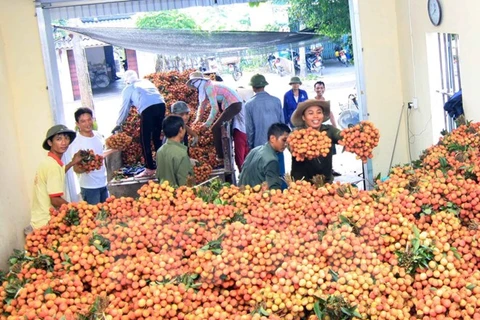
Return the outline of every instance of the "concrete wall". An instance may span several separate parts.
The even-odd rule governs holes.
[[[425,2],[410,0],[396,0],[398,24],[404,26],[399,32],[403,90],[404,102],[417,96],[420,108],[412,111],[410,125],[415,136],[411,144],[412,155],[417,155],[439,137],[439,131],[443,124],[443,117],[438,116],[443,112],[443,105],[440,94],[435,91],[441,88],[439,76],[437,34],[442,33],[458,34],[460,39],[460,48],[459,53],[460,61],[461,79],[463,90],[463,103],[467,120],[480,121],[480,111],[477,100],[478,68],[478,53],[480,49],[480,43],[478,39],[478,31],[480,27],[480,21],[476,13],[480,12],[480,2],[473,0],[465,0],[461,2],[456,2],[441,0],[443,16],[440,26],[436,27],[431,24],[427,12]]]
[[[37,22],[35,17],[34,4],[30,1],[0,1],[0,105],[1,109],[0,126],[0,134],[2,138],[0,144],[0,175],[2,179],[0,186],[0,268],[4,268],[6,264],[6,259],[13,249],[23,247],[23,227],[27,226],[30,218],[30,207],[34,174],[39,161],[44,157],[45,153],[41,146],[46,130],[53,124],[53,118],[50,109]]]
[[[404,117],[400,120],[403,102],[402,75],[400,55],[399,30],[395,1],[373,0],[358,0],[359,24],[362,44],[365,90],[362,94],[365,98],[370,120],[379,128],[381,136],[379,146],[374,150],[373,171],[374,176],[379,172],[386,175],[393,153],[393,164],[407,162],[407,137],[405,128]],[[400,122],[400,129],[397,143],[394,149],[397,127]]]
[[[137,62],[138,66],[138,72],[139,78],[142,78],[149,74],[154,73],[155,71],[156,58],[156,54],[148,52],[138,51],[136,51]]]
[[[62,98],[64,102],[73,102],[74,98],[70,68],[67,50],[63,49],[60,50],[56,50],[57,64],[58,64],[60,83],[62,94]]]
[[[480,8],[480,2],[473,0],[465,0],[460,3],[441,0],[443,15],[441,26],[436,27],[431,24],[427,14],[426,1],[402,0],[391,1],[377,0],[358,0],[360,29],[364,59],[366,98],[370,118],[380,129],[382,138],[373,161],[374,172],[386,173],[391,158],[394,140],[402,104],[404,109],[393,164],[406,162],[409,158],[409,150],[413,159],[417,158],[422,151],[436,141],[443,126],[443,103],[440,94],[436,92],[440,87],[437,37],[437,33],[451,33],[458,34],[460,38],[460,65],[464,107],[467,119],[475,121],[480,120],[480,109],[475,101],[478,73],[478,54],[480,47],[477,31],[480,27],[480,21],[476,15]],[[418,100],[419,109],[410,111],[407,117],[407,105],[415,96]],[[407,119],[410,129],[407,133]]]
[[[92,48],[86,48],[85,51],[87,59],[88,62],[92,64],[105,64],[105,58],[104,47],[94,47]]]

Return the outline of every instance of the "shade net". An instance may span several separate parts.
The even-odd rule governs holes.
[[[247,51],[252,52],[263,53],[273,48],[288,48],[292,46],[308,46],[324,39],[315,33],[271,32],[217,31],[213,32],[193,30],[147,29],[106,27],[73,27],[55,26],[59,28],[73,32],[116,46],[124,48],[161,54],[188,56],[229,56]]]

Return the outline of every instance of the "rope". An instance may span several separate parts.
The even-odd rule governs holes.
[[[401,121],[403,115],[404,109],[404,104],[402,104],[401,109],[401,111],[398,123],[395,139],[392,152],[391,158],[389,166],[389,171],[392,167],[393,159],[395,152],[398,138]]]

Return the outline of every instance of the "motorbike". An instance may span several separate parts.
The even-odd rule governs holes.
[[[348,66],[348,59],[346,50],[342,49],[339,49],[335,51],[335,56],[337,57],[338,61],[345,65],[347,68]]]
[[[229,70],[232,74],[233,77],[235,81],[238,81],[241,77],[243,74],[238,63],[233,63],[228,65],[229,69]]]
[[[306,65],[309,72],[320,72],[323,67],[321,55],[317,52],[308,52],[310,53],[306,53]]]
[[[215,57],[207,57],[205,58],[201,58],[200,60],[200,64],[198,68],[199,71],[203,72],[207,72],[214,73],[212,72],[218,73],[218,67],[217,62]]]
[[[306,65],[308,72],[320,72],[324,67],[322,61],[321,54],[323,50],[323,46],[312,50],[305,54]],[[293,59],[295,74],[299,74],[300,70],[300,64],[299,62],[300,58],[299,54],[295,51],[293,51]],[[268,62],[270,66],[273,60],[273,65],[276,66],[278,72],[283,76],[284,70],[278,70],[279,66],[279,60],[274,55],[270,54],[268,57]],[[289,51],[288,53],[281,55],[283,57],[287,59],[292,60],[292,55]]]
[[[267,58],[267,61],[269,69],[272,72],[276,72],[276,68],[275,63],[277,59],[274,54],[269,54]]]
[[[274,64],[276,72],[282,77],[287,74],[291,73],[291,60],[286,58],[281,57],[275,59]],[[298,62],[298,57],[295,57],[293,61],[295,74],[298,75],[300,71],[300,66]],[[289,62],[284,62],[287,61]]]
[[[299,62],[300,58],[298,53],[296,51],[284,50],[279,52],[279,57],[287,59],[291,61],[293,60],[294,69],[294,73],[297,75],[300,71],[300,66]],[[279,64],[278,66],[279,61],[278,57],[275,61],[275,66],[277,67],[277,71],[281,72],[282,77],[283,70],[278,70]]]
[[[243,73],[240,67],[240,62],[241,58],[239,57],[228,57],[224,58],[221,58],[221,63],[222,65],[226,65],[228,68],[230,73],[231,73],[234,80],[237,81],[242,77]]]

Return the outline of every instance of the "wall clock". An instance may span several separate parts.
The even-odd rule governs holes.
[[[430,20],[433,25],[437,26],[441,23],[442,15],[441,6],[439,2],[439,0],[428,0],[428,6],[427,4],[428,13]]]

